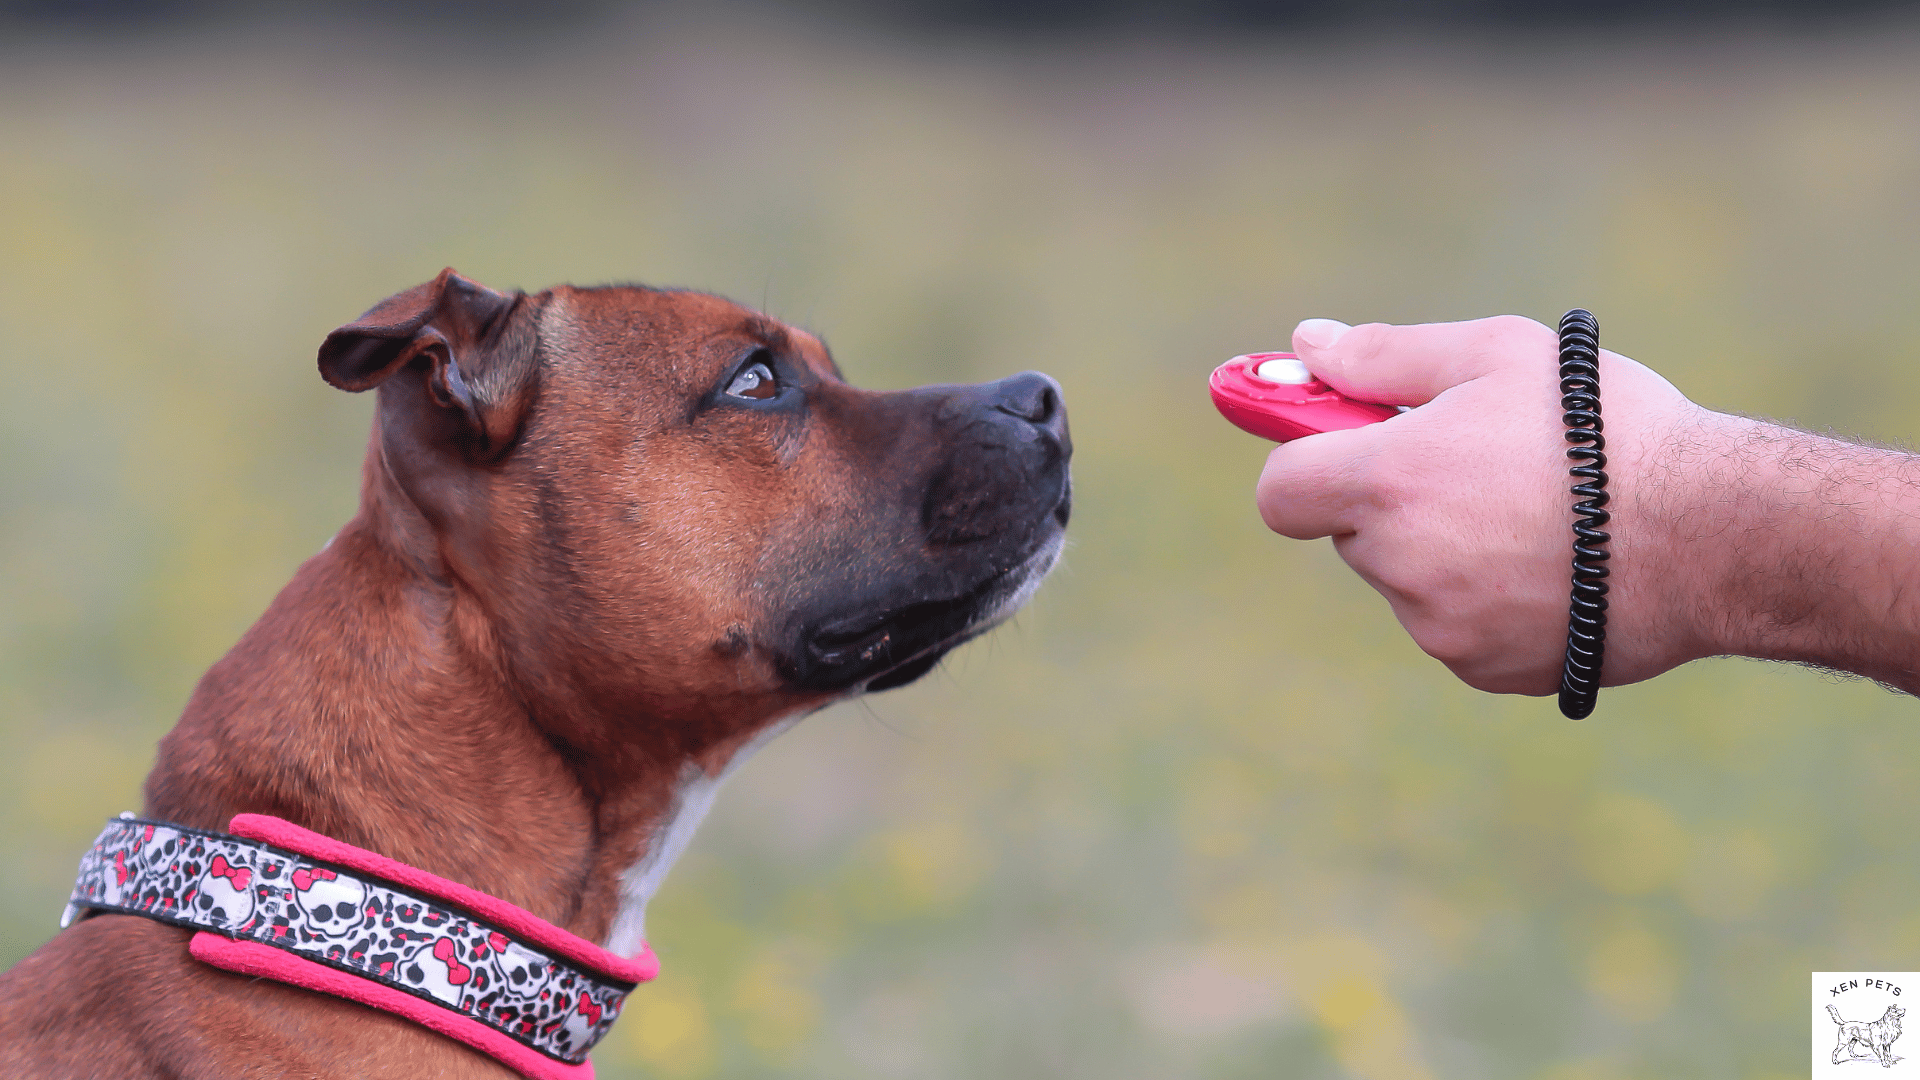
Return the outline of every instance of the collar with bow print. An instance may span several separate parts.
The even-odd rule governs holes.
[[[96,912],[131,914],[197,930],[188,947],[192,956],[217,968],[305,987],[395,1013],[480,1050],[532,1080],[593,1080],[588,1052],[611,1028],[629,991],[658,974],[658,961],[645,945],[634,958],[621,958],[514,905],[438,876],[266,815],[236,814],[225,834],[126,815],[111,820],[81,861],[77,882],[61,922],[62,927]]]

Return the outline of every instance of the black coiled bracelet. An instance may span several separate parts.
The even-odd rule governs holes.
[[[1570,719],[1585,719],[1595,708],[1604,659],[1608,582],[1609,534],[1601,529],[1609,522],[1605,448],[1599,389],[1599,330],[1596,318],[1585,309],[1573,309],[1559,323],[1559,376],[1568,450],[1574,503],[1572,581],[1569,633],[1559,697],[1560,710]]]

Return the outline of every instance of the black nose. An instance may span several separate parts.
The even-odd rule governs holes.
[[[1060,426],[1062,416],[1060,387],[1056,381],[1043,373],[1030,371],[1001,380],[993,385],[991,404],[996,410],[1028,421],[1040,427],[1052,429]]]

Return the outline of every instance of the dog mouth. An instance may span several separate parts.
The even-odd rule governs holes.
[[[950,650],[1005,620],[1031,597],[1060,554],[1072,505],[1071,444],[1057,382],[1032,371],[993,383],[922,388],[887,399],[887,443],[925,463],[875,489],[881,511],[850,532],[839,551],[817,563],[776,631],[783,644],[774,665],[790,687],[835,695],[897,688],[928,674]],[[893,461],[873,460],[882,476],[894,473]]]
[[[928,673],[950,650],[992,629],[1026,602],[1057,558],[1064,538],[1057,536],[1016,565],[989,576],[960,595],[941,599],[919,600],[822,621],[809,629],[803,636],[803,660],[790,675],[804,685],[820,689],[879,691],[903,686]]]

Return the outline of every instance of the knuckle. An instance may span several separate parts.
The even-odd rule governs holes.
[[[1431,615],[1433,583],[1430,575],[1411,563],[1402,547],[1390,541],[1383,542],[1377,530],[1364,556],[1367,576],[1376,589],[1395,601],[1397,609],[1412,616],[1402,618],[1410,634],[1426,649],[1425,642],[1447,632]]]
[[[1482,664],[1447,665],[1458,678],[1472,688],[1486,693],[1542,696],[1554,693],[1558,688],[1558,671],[1546,676],[1535,672],[1505,668],[1494,669]]]
[[[1484,673],[1477,666],[1448,664],[1449,669],[1464,683],[1473,689],[1486,693],[1503,694],[1516,692],[1509,678]]]
[[[1340,362],[1345,365],[1366,365],[1378,359],[1390,341],[1394,327],[1389,324],[1376,322],[1356,326],[1340,338],[1336,351]]]
[[[1517,645],[1499,634],[1484,632],[1470,624],[1458,624],[1448,627],[1433,627],[1415,639],[1422,650],[1443,664],[1462,682],[1475,689],[1486,693],[1539,695],[1553,693],[1559,685],[1558,655],[1536,656],[1531,648]]]
[[[1502,350],[1517,347],[1532,347],[1542,343],[1552,343],[1557,347],[1558,338],[1555,331],[1533,319],[1517,315],[1502,315],[1480,320],[1484,346]]]
[[[1264,484],[1255,504],[1262,520],[1268,529],[1278,534],[1297,539],[1303,538],[1294,534],[1297,530],[1293,516],[1287,513],[1287,501],[1280,495],[1271,493]]]
[[[1523,316],[1511,314],[1489,317],[1481,322],[1490,330],[1503,335],[1522,336],[1540,336],[1551,332],[1545,325],[1533,319]]]
[[[1311,539],[1300,511],[1303,504],[1303,493],[1297,477],[1270,469],[1261,478],[1256,487],[1256,508],[1264,524],[1273,532],[1295,539]]]
[[[1416,643],[1430,656],[1444,664],[1464,681],[1477,687],[1476,678],[1481,677],[1482,644],[1481,636],[1468,628],[1455,625],[1428,625],[1415,635]]]
[[[1402,467],[1390,451],[1383,451],[1352,462],[1351,482],[1370,508],[1385,514],[1397,514],[1409,508],[1422,492],[1423,486],[1409,469]]]
[[[1381,514],[1398,515],[1407,511],[1413,499],[1417,497],[1417,492],[1408,485],[1404,477],[1383,471],[1376,474],[1366,488],[1369,505]]]

